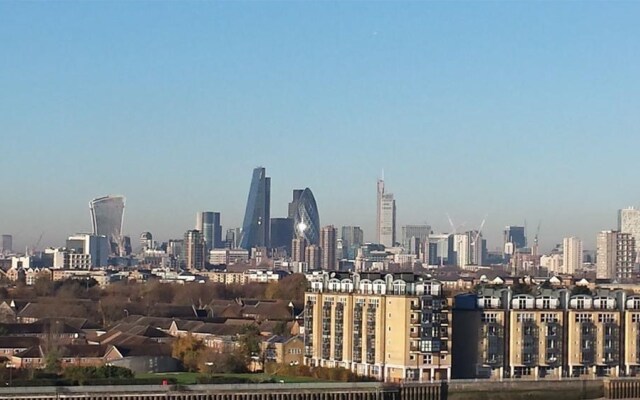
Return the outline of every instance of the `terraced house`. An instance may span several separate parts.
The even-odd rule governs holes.
[[[442,291],[441,283],[429,277],[411,273],[362,273],[324,272],[310,281],[311,289],[305,295],[304,331],[305,343],[305,363],[311,366],[344,367],[360,375],[373,377],[384,381],[449,379],[451,368],[450,344],[451,332],[448,303]]]

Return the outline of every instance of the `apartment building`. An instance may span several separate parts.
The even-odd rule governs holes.
[[[441,283],[429,277],[411,273],[359,273],[323,272],[312,277],[310,291],[305,294],[304,330],[305,336],[305,364],[312,366],[341,367],[349,369],[360,375],[373,377],[384,381],[450,379],[451,375],[450,339],[451,332],[448,303],[442,291]]]
[[[573,293],[563,288],[537,288],[534,293],[514,293],[512,288],[481,287],[476,294],[457,295],[453,312],[454,334],[454,378],[492,378],[559,379],[569,377],[589,378],[634,375],[640,372],[640,347],[636,344],[640,334],[640,296],[626,297],[626,292],[597,289],[592,293],[585,287],[579,287]],[[477,349],[458,340],[458,329],[465,336],[466,342],[478,343]]]

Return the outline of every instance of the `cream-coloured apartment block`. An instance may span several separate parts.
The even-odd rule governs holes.
[[[624,358],[625,374],[628,376],[638,376],[640,373],[640,296],[636,295],[632,295],[627,298],[625,303],[624,324]]]
[[[621,318],[620,297],[625,297],[623,292],[617,293],[602,291],[592,296],[588,295],[575,295],[570,298],[567,313],[567,359],[568,375],[572,377],[620,376],[621,335]]]
[[[450,377],[451,360],[449,352],[451,332],[449,306],[442,293],[440,282],[412,273],[385,274],[381,273],[346,273],[332,272],[319,275],[311,281],[311,290],[305,294],[305,363],[312,366],[343,367],[362,375],[388,381],[446,379]]]
[[[509,317],[509,359],[510,373],[511,377],[530,378],[562,378],[562,358],[564,313],[561,307],[561,295],[567,291],[557,291],[544,290],[536,296],[525,294],[515,295],[511,300],[511,311]]]

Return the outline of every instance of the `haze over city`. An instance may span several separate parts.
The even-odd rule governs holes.
[[[546,250],[566,236],[578,236],[592,249],[597,231],[615,228],[617,209],[640,204],[640,189],[633,183],[637,166],[640,50],[637,3],[399,3],[286,3],[203,3],[0,3],[0,37],[3,43],[0,71],[0,131],[3,153],[0,162],[5,190],[1,196],[0,229],[13,235],[16,248],[34,243],[43,231],[45,244],[60,245],[69,234],[91,230],[88,201],[108,193],[127,196],[124,232],[133,236],[148,230],[161,240],[180,236],[194,225],[197,210],[220,210],[224,229],[241,226],[252,169],[261,164],[271,177],[271,216],[285,216],[292,189],[310,187],[316,197],[322,224],[363,226],[366,240],[374,240],[376,215],[376,180],[383,168],[388,191],[396,196],[399,226],[428,222],[435,231],[451,231],[446,215],[474,230],[488,214],[483,233],[491,249],[500,246],[503,226],[527,223],[532,231],[541,220],[541,247]]]

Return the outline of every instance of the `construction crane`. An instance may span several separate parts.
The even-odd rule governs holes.
[[[38,238],[37,242],[29,248],[27,249],[26,254],[28,256],[35,255],[35,253],[41,242],[44,234],[46,232],[42,232]]]
[[[538,248],[539,244],[538,238],[539,240],[539,235],[541,224],[541,220],[539,220],[534,238],[534,245],[532,251],[533,256],[537,256],[538,254],[539,246]]]

